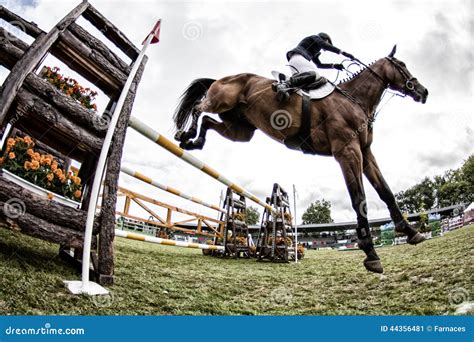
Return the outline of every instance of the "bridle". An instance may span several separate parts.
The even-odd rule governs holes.
[[[409,92],[414,90],[415,88],[415,83],[413,82],[417,81],[417,79],[409,74],[398,61],[395,60],[391,57],[386,57],[386,59],[390,61],[392,64],[404,78],[405,79],[405,83],[402,89],[398,90],[405,96],[407,96]],[[389,83],[388,86],[390,85]]]
[[[403,88],[396,90],[398,92],[392,92],[392,96],[389,100],[395,95],[403,97],[406,97],[409,93],[415,89],[415,83],[414,83],[417,79],[409,74],[403,67],[400,63],[391,57],[387,56],[386,58],[397,70],[402,76],[405,80]],[[391,85],[391,83],[381,76],[369,66],[365,64],[356,58],[355,57],[353,61],[361,64],[363,66],[369,71],[378,79],[383,83],[386,91]],[[369,117],[369,129],[372,129],[374,123],[377,116],[381,109],[378,110]],[[345,91],[337,87],[341,93],[347,97],[354,102],[358,104],[362,107],[359,101]]]

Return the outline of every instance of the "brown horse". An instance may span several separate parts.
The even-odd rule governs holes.
[[[364,174],[387,206],[397,231],[406,234],[408,244],[417,244],[425,240],[403,217],[392,192],[384,179],[371,150],[373,138],[372,124],[376,107],[379,103],[384,92],[388,88],[411,97],[417,102],[425,103],[428,95],[427,89],[418,82],[407,69],[405,64],[394,57],[396,46],[387,57],[380,59],[349,80],[340,84],[332,94],[320,100],[311,101],[309,127],[302,127],[302,97],[294,93],[286,103],[280,104],[271,88],[273,80],[251,74],[240,74],[223,78],[219,80],[205,79],[196,79],[186,90],[176,111],[174,119],[178,131],[175,137],[184,149],[200,149],[204,146],[207,129],[213,129],[228,140],[244,142],[250,141],[256,129],[259,129],[275,140],[286,143],[306,129],[308,136],[304,139],[311,144],[313,154],[333,156],[340,164],[357,218],[358,247],[368,256],[363,262],[367,270],[379,273],[383,272],[382,264],[374,249],[369,227],[362,174]],[[196,139],[199,118],[202,112],[219,114],[222,123],[206,115],[202,119],[199,135]],[[191,118],[189,130],[184,130]]]

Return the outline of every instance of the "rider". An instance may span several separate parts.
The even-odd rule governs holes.
[[[318,80],[319,76],[317,72],[317,67],[326,69],[333,68],[339,70],[343,69],[343,64],[330,64],[322,63],[319,59],[322,50],[329,51],[337,54],[341,54],[346,57],[352,59],[355,57],[351,54],[343,51],[332,45],[332,40],[328,34],[322,32],[317,35],[309,36],[305,38],[293,49],[287,52],[287,57],[293,76],[286,82],[276,84],[277,97],[281,101],[289,97],[288,89],[296,87],[302,87],[306,85],[310,85]]]

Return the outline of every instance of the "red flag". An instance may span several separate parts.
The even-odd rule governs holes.
[[[161,19],[159,19],[156,23],[155,25],[148,36],[147,37],[143,42],[142,45],[144,44],[147,38],[151,35],[153,36],[153,37],[150,44],[154,44],[159,42],[159,38],[161,26]]]

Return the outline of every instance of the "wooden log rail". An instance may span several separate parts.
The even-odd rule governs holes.
[[[69,207],[40,196],[3,177],[0,172],[0,201],[5,202],[13,198],[18,198],[23,202],[27,212],[31,215],[52,223],[65,227],[78,232],[83,232],[85,228],[86,216],[86,212]],[[94,226],[95,231],[97,234],[99,227],[98,221]]]
[[[52,128],[56,131],[60,132],[66,137],[60,141],[72,141],[74,146],[79,149],[98,155],[101,148],[103,139],[96,136],[78,125],[52,106],[37,96],[24,89],[20,89],[17,94],[16,101],[16,112],[22,115],[22,120],[35,120],[44,124],[48,127],[45,131]]]
[[[53,55],[100,88],[106,94],[111,97],[115,97],[125,82],[127,76],[131,70],[130,66],[126,63],[112,51],[101,41],[93,36],[78,24],[71,22],[57,35],[57,41],[51,43],[51,49],[50,51]],[[113,25],[109,22],[94,9],[93,9],[83,16],[99,29],[105,27],[110,30],[109,34],[112,38],[112,42],[121,44],[120,49],[128,51],[131,56],[135,55],[133,51],[136,50],[124,35]],[[36,39],[47,34],[33,23],[27,21],[0,5],[0,17],[8,22],[17,22],[20,26],[25,28],[25,33]],[[19,39],[11,39],[11,44],[15,45],[17,42],[25,44]],[[5,66],[11,69],[14,65],[11,60]],[[8,32],[9,36],[14,37],[14,35]],[[17,46],[25,51],[23,47]]]
[[[118,212],[116,213],[122,216],[127,217],[145,222],[154,224],[161,227],[168,228],[194,234],[197,234],[222,237],[224,222],[219,220],[168,204],[127,189],[119,186],[118,196],[125,196],[125,204],[123,212]],[[131,201],[137,204],[158,221],[154,221],[143,219],[139,217],[130,215],[129,210]],[[166,218],[163,218],[142,202],[146,202],[162,208],[166,209]],[[172,221],[172,214],[175,212],[190,216],[190,218],[178,221]],[[197,221],[197,228],[196,230],[179,227],[187,223],[194,222]],[[207,233],[202,229],[205,228],[212,233]]]
[[[129,57],[130,57],[133,62],[138,56],[140,52],[130,40],[113,24],[99,12],[90,4],[86,10],[83,14],[83,17],[87,20],[103,33],[105,37],[113,43]]]
[[[62,92],[50,83],[31,73],[25,78],[25,84],[29,92],[38,96],[52,104],[65,116],[84,128],[91,133],[100,137],[104,137],[107,129],[107,124],[100,121],[100,117],[92,111],[85,108],[72,98],[68,96],[63,96]]]
[[[13,67],[4,82],[2,87],[2,91],[0,94],[0,124],[3,123],[12,103],[16,96],[18,90],[26,77],[35,67],[51,48],[51,47],[56,41],[61,33],[66,29],[68,25],[76,20],[85,10],[90,5],[86,2],[81,2],[52,29],[47,34],[38,36],[35,40],[25,52],[22,57]]]

